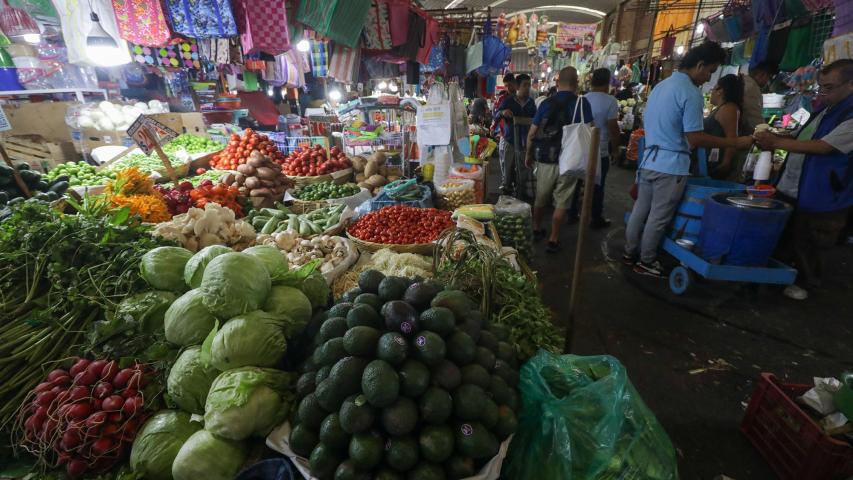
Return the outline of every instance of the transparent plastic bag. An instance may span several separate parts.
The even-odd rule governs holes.
[[[455,164],[450,167],[448,179],[462,178],[474,181],[475,199],[475,203],[482,203],[484,200],[484,169],[482,166],[474,165],[467,167],[461,164]]]
[[[501,195],[495,205],[495,219],[494,223],[502,244],[514,248],[525,257],[530,258],[533,251],[533,236],[532,209],[529,204],[510,196]]]
[[[559,479],[607,480],[611,479],[678,480],[677,463],[674,449],[667,435],[627,378],[626,369],[612,356],[593,356],[557,355],[541,350],[521,368],[519,388],[523,397],[518,429],[509,450],[503,473],[508,478],[519,480],[550,478]]]
[[[453,211],[461,206],[476,203],[474,181],[465,179],[449,179],[441,184],[436,186],[436,192],[439,208],[445,210]]]

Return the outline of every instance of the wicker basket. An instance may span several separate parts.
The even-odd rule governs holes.
[[[293,213],[300,214],[308,213],[323,207],[329,206],[328,202],[324,200],[316,201],[304,201],[296,199],[292,200],[292,204],[288,207]]]
[[[293,181],[296,186],[302,186],[317,183],[328,181],[333,181],[337,184],[343,184],[349,182],[352,177],[353,168],[350,168],[342,170],[330,174],[314,176],[290,176],[289,178]]]
[[[372,253],[384,248],[386,248],[397,253],[411,253],[429,256],[433,256],[436,243],[412,244],[383,244],[365,241],[353,236],[347,230],[346,235],[358,248],[362,252],[367,252]]]

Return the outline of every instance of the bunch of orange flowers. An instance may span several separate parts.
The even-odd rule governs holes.
[[[144,173],[136,167],[130,167],[117,173],[115,180],[107,183],[106,188],[106,195],[111,204],[118,208],[127,206],[132,214],[139,215],[143,222],[157,223],[167,221],[171,219],[167,206],[160,194],[153,189],[153,181]]]

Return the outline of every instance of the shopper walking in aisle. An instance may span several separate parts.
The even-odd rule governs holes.
[[[783,237],[780,250],[785,260],[794,262],[799,272],[797,284],[785,288],[785,296],[802,301],[809,296],[803,286],[816,287],[821,284],[822,252],[834,246],[844,228],[853,204],[853,60],[847,59],[837,61],[823,68],[819,77],[818,98],[825,106],[805,124],[795,138],[777,136],[767,131],[755,134],[757,144],[764,150],[781,149],[789,152],[776,190],[796,206],[793,216]]]
[[[536,191],[534,209],[534,237],[543,238],[546,232],[541,226],[546,207],[550,204],[554,207],[551,230],[546,251],[550,253],[559,252],[559,230],[566,220],[566,213],[578,180],[567,172],[560,175],[558,161],[561,148],[563,126],[579,122],[582,117],[592,122],[593,114],[588,101],[583,98],[579,108],[575,109],[579,98],[575,93],[578,86],[578,73],[574,67],[565,67],[558,73],[557,92],[553,96],[543,101],[537,110],[527,140],[529,147],[526,152],[525,163],[528,168],[532,168],[535,161]]]
[[[499,164],[501,171],[501,192],[505,194],[511,193],[510,184],[510,178],[507,177],[507,171],[505,167],[505,161],[507,150],[512,155],[512,145],[506,143],[503,137],[505,122],[502,116],[497,115],[500,111],[500,107],[505,100],[516,94],[516,89],[515,76],[511,73],[506,73],[503,78],[503,82],[505,89],[497,98],[494,105],[494,120],[490,129],[495,132],[500,139],[498,144]]]
[[[590,104],[592,110],[594,122],[600,131],[599,158],[599,170],[600,176],[594,188],[593,195],[591,227],[598,229],[610,227],[611,221],[603,216],[603,208],[605,181],[611,162],[619,152],[620,132],[618,124],[618,116],[619,108],[617,99],[608,93],[611,75],[610,69],[601,68],[593,71],[591,81],[591,91],[584,96]],[[580,202],[580,189],[575,189],[570,210],[568,214],[568,223],[575,223],[579,219],[578,206]]]
[[[515,77],[516,89],[516,94],[505,98],[498,106],[495,115],[495,121],[503,120],[504,125],[501,140],[501,152],[502,194],[517,194],[516,190],[521,188],[521,179],[517,177],[517,168],[515,156],[515,142],[519,143],[523,150],[526,145],[526,137],[528,126],[519,126],[519,138],[515,139],[513,117],[533,117],[536,113],[535,101],[530,98],[531,77],[526,74],[521,74]]]
[[[638,193],[626,231],[626,244],[623,261],[634,266],[634,272],[662,278],[666,274],[657,258],[658,246],[683,194],[689,173],[691,147],[725,148],[730,147],[748,149],[752,142],[751,136],[724,139],[703,133],[703,113],[704,101],[699,87],[708,81],[726,57],[726,53],[718,43],[706,42],[690,50],[683,58],[677,71],[657,85],[650,94],[644,114],[645,146],[642,162],[637,173]]]
[[[772,80],[775,76],[778,70],[776,65],[766,62],[762,62],[755,67],[750,69],[748,74],[740,74],[744,84],[743,105],[742,111],[743,115],[743,123],[747,132],[752,132],[757,125],[765,123],[763,115],[763,106],[762,91]]]
[[[711,92],[710,101],[715,107],[703,121],[705,133],[718,137],[735,138],[742,133],[751,134],[753,130],[742,129],[743,81],[741,77],[730,73],[720,78]],[[721,153],[717,150],[715,154],[709,155],[709,173],[711,177],[722,180],[739,181],[743,170],[743,166],[746,158],[747,150],[737,150],[733,148],[726,148]],[[711,161],[714,156],[717,161]]]
[[[486,98],[480,97],[476,97],[471,103],[469,110],[469,123],[487,128],[491,121],[491,116]]]

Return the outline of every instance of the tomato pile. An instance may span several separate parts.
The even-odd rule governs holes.
[[[223,151],[213,156],[210,162],[211,167],[220,170],[235,170],[237,166],[246,163],[252,151],[256,150],[269,157],[278,163],[285,162],[285,156],[268,137],[267,135],[259,134],[251,129],[246,129],[242,135],[232,134],[229,142]]]
[[[36,386],[22,410],[24,434],[23,446],[52,465],[65,466],[68,475],[74,479],[88,472],[101,472],[112,467],[127,454],[139,428],[143,425],[146,415],[143,410],[145,404],[141,390],[147,385],[152,372],[142,365],[136,364],[120,370],[116,361],[79,359],[69,370],[57,369],[50,372],[45,381]]]
[[[234,186],[227,186],[221,183],[215,184],[210,180],[203,180],[198,187],[190,191],[189,195],[192,200],[195,207],[203,209],[207,203],[215,203],[233,210],[238,218],[242,216],[243,212],[242,207],[237,199],[239,192],[238,187]]]
[[[286,174],[292,176],[312,176],[323,175],[346,169],[351,167],[351,162],[341,150],[336,146],[331,148],[327,157],[325,150],[322,145],[316,145],[312,147],[301,146],[285,158],[283,162],[276,161],[282,165],[282,171]]]
[[[386,244],[414,244],[429,243],[435,241],[443,231],[456,225],[451,218],[451,212],[428,208],[418,208],[401,205],[397,205],[383,208],[367,214],[358,219],[348,230],[350,234],[359,239],[370,242]]]

